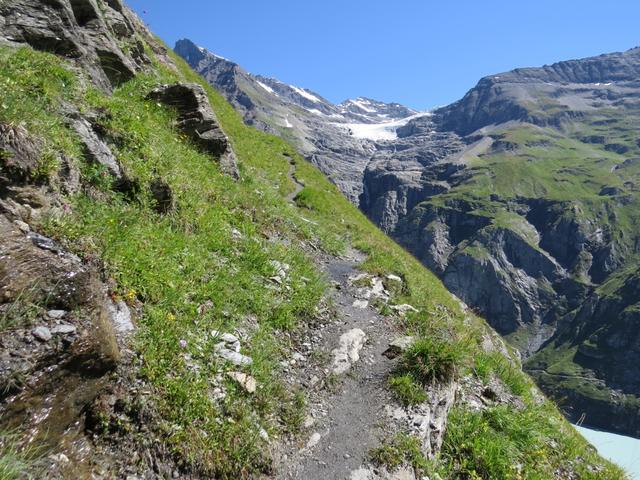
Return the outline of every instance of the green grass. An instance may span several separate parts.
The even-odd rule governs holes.
[[[405,372],[424,385],[449,382],[455,379],[467,355],[467,347],[464,342],[443,337],[434,333],[418,339],[402,355],[399,370]]]
[[[475,355],[474,362],[472,370],[476,377],[486,382],[494,375],[506,385],[511,393],[526,400],[531,400],[531,391],[533,384],[528,377],[522,375],[520,369],[514,366],[513,362],[509,360],[502,354],[498,352],[481,352]]]
[[[451,412],[441,454],[441,461],[447,464],[450,478],[488,479],[556,479],[558,470],[573,471],[582,479],[599,479],[603,478],[622,479],[624,475],[620,469],[599,459],[594,449],[567,423],[553,414],[553,407],[547,403],[536,406],[529,406],[522,410],[516,410],[511,406],[498,406],[474,413],[457,407]],[[597,471],[592,471],[591,465],[597,465]]]
[[[427,396],[422,386],[416,382],[413,376],[409,374],[405,374],[403,375],[393,375],[389,380],[389,386],[400,402],[406,406],[409,405],[416,405],[422,403],[427,400]]]
[[[448,380],[472,369],[485,323],[476,317],[467,318],[437,278],[374,226],[319,171],[296,154],[283,140],[246,127],[237,112],[177,58],[178,73],[160,65],[122,85],[109,97],[98,92],[53,55],[3,47],[0,51],[0,123],[23,123],[31,133],[46,140],[47,154],[41,176],[55,178],[57,164],[50,159],[68,155],[82,171],[84,190],[79,194],[65,197],[72,211],[50,217],[38,227],[84,258],[99,258],[117,286],[112,294],[138,307],[138,329],[134,345],[139,363],[135,373],[150,387],[150,402],[160,419],[152,427],[184,470],[218,478],[244,478],[270,472],[273,465],[260,431],[264,429],[273,440],[300,428],[305,395],[286,386],[280,364],[291,347],[287,334],[311,321],[328,285],[313,261],[313,252],[341,253],[351,246],[369,254],[361,268],[373,274],[399,274],[405,282],[393,301],[409,303],[420,310],[399,321],[398,327],[420,338],[404,357],[393,387],[399,395],[419,401],[418,385]],[[235,182],[221,173],[216,163],[174,129],[175,111],[143,99],[155,85],[180,80],[202,83],[239,159],[242,180]],[[75,103],[80,110],[99,110],[99,122],[127,176],[139,187],[126,196],[114,191],[108,177],[82,157],[76,136],[65,126],[59,109],[62,101]],[[242,370],[256,378],[259,389],[250,395],[223,374],[233,368],[215,357],[209,330],[242,331],[242,351],[255,362]],[[375,456],[381,463],[407,461],[417,469],[428,469],[414,439],[399,436],[395,443]],[[148,183],[159,177],[171,187],[178,208],[166,215],[155,213]],[[549,439],[550,430],[524,436],[511,426],[502,431],[517,455],[526,458],[531,449],[522,439]],[[476,453],[449,443],[446,466],[453,472],[472,461]],[[295,188],[287,176],[290,156],[295,160],[296,176],[305,186],[292,206],[285,197]],[[290,264],[286,285],[273,284],[273,260]],[[519,382],[529,382],[521,372],[508,370],[512,391],[517,392]],[[452,432],[470,431],[464,416],[452,416]],[[553,432],[560,443],[573,440],[570,429]],[[225,400],[215,400],[210,393],[215,386],[226,389]],[[485,368],[507,378],[507,370],[491,364]],[[561,424],[559,413],[550,407],[546,417]],[[584,455],[584,445],[570,456]]]
[[[29,470],[35,473],[34,469],[40,457],[38,450],[34,447],[25,447],[20,445],[20,435],[12,431],[0,431],[0,479],[5,480],[17,480],[25,477],[25,472]]]
[[[4,304],[0,307],[0,333],[18,327],[23,328],[32,324],[43,310],[43,306],[38,304],[38,297],[34,288],[20,292],[18,296],[12,302]]]
[[[384,467],[391,471],[403,465],[410,465],[417,476],[424,475],[432,471],[434,465],[423,456],[421,448],[420,440],[414,436],[401,433],[387,439],[379,446],[373,449],[369,453],[369,459],[375,466]]]

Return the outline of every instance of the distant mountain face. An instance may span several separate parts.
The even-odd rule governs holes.
[[[275,79],[250,74],[233,62],[207,51],[187,39],[176,42],[175,51],[224,95],[243,116],[246,123],[288,139],[311,161],[327,173],[330,178],[352,201],[357,202],[362,190],[362,178],[369,158],[376,149],[376,140],[395,138],[395,129],[419,113],[396,103],[389,104],[365,98],[358,98],[335,105],[318,94],[306,89],[283,83]]]
[[[635,367],[640,361],[640,174],[640,48],[542,67],[521,69],[484,78],[459,101],[429,113],[418,114],[401,106],[361,98],[334,105],[313,92],[248,74],[234,64],[181,41],[175,49],[241,110],[246,122],[289,138],[344,191],[368,216],[439,275],[448,288],[476,309],[526,357],[526,367],[547,392],[566,402],[567,414],[577,417],[586,412],[586,424],[640,436],[640,374]]]

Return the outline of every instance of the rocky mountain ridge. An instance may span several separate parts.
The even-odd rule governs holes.
[[[424,115],[405,117],[400,124],[390,124],[391,134],[359,144],[343,137],[343,132],[316,126],[314,144],[301,149],[371,219],[441,277],[449,289],[488,318],[490,323],[517,346],[546,390],[560,398],[568,397],[567,414],[576,419],[586,412],[586,423],[639,436],[640,430],[624,421],[640,392],[628,362],[619,362],[610,345],[620,343],[613,338],[636,338],[631,324],[638,299],[627,286],[635,269],[638,240],[636,205],[640,138],[636,135],[640,109],[640,48],[536,68],[520,69],[484,78],[459,101]],[[634,356],[640,346],[629,339],[625,356]],[[606,411],[614,415],[600,415],[604,403]],[[215,76],[207,79],[218,88]],[[561,372],[561,378],[548,373]],[[613,321],[621,315],[627,320]]]

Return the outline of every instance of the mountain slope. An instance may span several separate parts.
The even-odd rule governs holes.
[[[438,168],[456,172],[446,179],[448,189],[419,206],[396,225],[394,235],[442,277],[447,286],[480,311],[527,356],[541,351],[526,363],[547,391],[564,400],[569,414],[576,419],[586,413],[586,423],[638,436],[640,425],[635,419],[639,380],[629,365],[638,352],[633,316],[634,306],[640,298],[633,288],[638,240],[638,173],[635,158],[640,153],[638,139],[640,88],[637,75],[640,64],[640,49],[562,63],[538,69],[521,69],[483,79],[461,101],[434,112],[431,125],[410,125],[452,132],[469,145],[463,154],[446,160]],[[377,186],[376,175],[385,175],[386,169],[369,173]]]
[[[336,106],[314,92],[283,83],[278,80],[250,74],[234,63],[207,51],[185,39],[176,43],[175,52],[183,58],[212,85],[219,89],[242,115],[246,123],[265,131],[279,135],[294,144],[305,157],[323,170],[345,195],[356,203],[362,189],[362,175],[370,156],[375,150],[376,140],[395,138],[395,129],[417,113],[409,108],[396,104],[387,104],[364,98],[348,100]]]
[[[576,420],[586,413],[586,423],[639,436],[640,423],[627,421],[638,394],[637,377],[630,367],[639,347],[634,340],[634,307],[638,299],[632,287],[638,243],[637,168],[640,149],[638,134],[640,48],[625,52],[513,71],[484,78],[457,103],[389,126],[390,135],[370,143],[367,149],[353,149],[336,140],[336,132],[319,129],[317,134],[333,147],[331,163],[318,162],[307,150],[307,154],[383,231],[388,232],[442,278],[447,287],[480,312],[528,358],[543,350],[528,362],[532,371],[546,390],[565,402],[567,413]],[[363,183],[359,188],[331,174],[336,170]],[[207,79],[219,87],[217,76]],[[624,348],[623,360],[615,349]],[[625,321],[612,321],[622,315]]]
[[[317,169],[302,159],[286,141],[246,126],[230,104],[155,39],[120,1],[21,1],[0,4],[0,167],[0,473],[3,478],[274,478],[305,465],[317,455],[335,460],[332,468],[374,476],[393,470],[408,477],[475,478],[624,478],[620,470],[598,457],[520,370],[514,355],[488,327],[450,295],[433,275],[370,223]],[[338,433],[314,431],[324,412],[329,419],[344,419],[339,429],[351,439],[366,431],[368,443],[352,442],[354,456],[329,455],[326,441]],[[377,416],[342,417],[352,407],[339,400],[369,389],[385,402],[371,405]],[[381,342],[364,343],[363,334]]]

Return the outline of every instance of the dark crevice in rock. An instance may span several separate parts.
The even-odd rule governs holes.
[[[84,27],[90,22],[99,18],[99,14],[97,5],[91,0],[69,0],[75,19],[79,26]]]
[[[135,75],[135,71],[128,65],[123,57],[116,52],[107,50],[96,50],[102,69],[109,80],[112,86],[118,86],[131,79]]]

